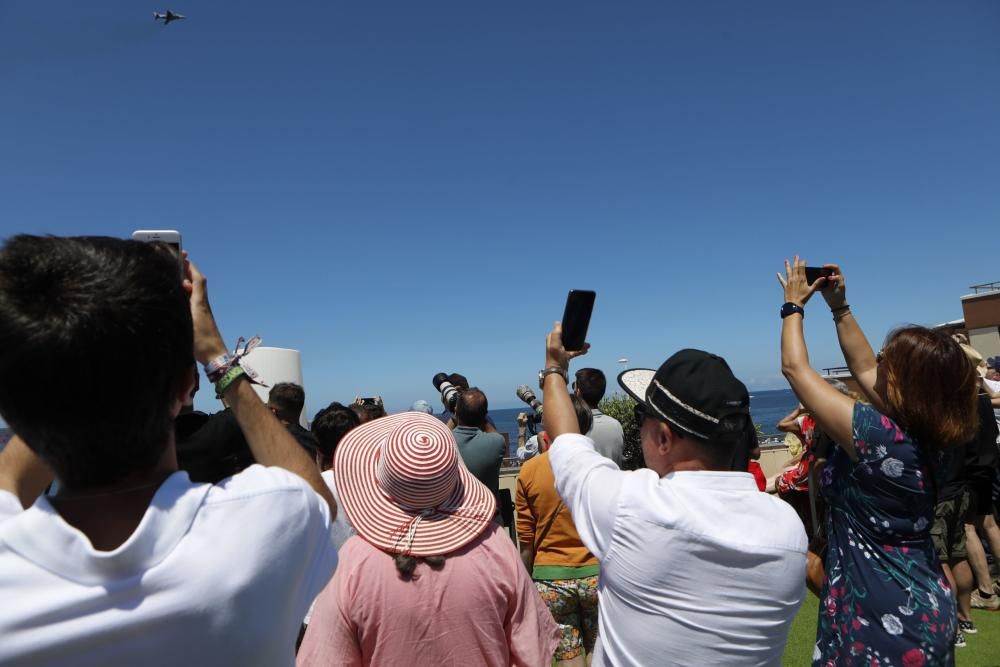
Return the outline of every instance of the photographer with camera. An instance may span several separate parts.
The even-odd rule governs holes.
[[[455,406],[455,414],[457,425],[452,429],[459,452],[466,466],[473,475],[489,489],[498,500],[497,507],[499,512],[499,477],[501,464],[506,453],[506,444],[504,438],[498,433],[485,431],[488,402],[484,393],[477,388],[473,387],[458,394]]]
[[[433,377],[432,384],[440,393],[444,412],[439,416],[447,425],[450,430],[456,428],[455,411],[456,403],[459,395],[470,388],[467,378],[459,373],[448,374],[440,372]],[[496,432],[495,423],[487,413],[483,428],[485,432]]]
[[[543,405],[537,398],[532,389],[527,384],[522,384],[517,389],[514,395],[533,408],[533,413],[522,412],[517,415],[516,419],[518,430],[516,456],[522,463],[540,452],[539,443],[545,433],[535,433],[535,426],[542,422]],[[531,426],[532,436],[526,440],[526,429]]]

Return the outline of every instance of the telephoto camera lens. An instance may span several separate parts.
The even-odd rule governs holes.
[[[538,400],[532,389],[528,385],[524,384],[518,387],[516,391],[516,396],[530,406],[531,406],[534,411],[540,415],[542,413],[543,407],[542,403]]]
[[[443,401],[450,412],[454,413],[457,403],[459,393],[459,389],[447,381],[448,375],[442,372],[436,374],[432,380],[432,384],[441,394]]]

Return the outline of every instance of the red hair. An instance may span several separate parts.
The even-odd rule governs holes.
[[[943,448],[964,444],[975,437],[978,427],[978,411],[976,401],[979,383],[977,374],[959,344],[939,331],[917,326],[909,326],[895,330],[889,334],[882,351],[886,384],[886,399],[893,416],[913,440],[924,446]]]

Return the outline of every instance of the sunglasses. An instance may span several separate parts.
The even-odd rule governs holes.
[[[883,362],[884,358],[883,351],[879,350],[875,357],[876,363],[879,364]]]

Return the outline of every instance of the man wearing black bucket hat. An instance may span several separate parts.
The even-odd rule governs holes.
[[[648,469],[622,472],[596,451],[590,439],[579,434],[566,385],[569,360],[586,352],[568,352],[562,347],[560,323],[556,323],[547,340],[543,380],[546,430],[554,439],[549,455],[558,490],[574,520],[582,541],[601,562],[599,638],[593,665],[779,665],[791,623],[803,599],[807,542],[804,528],[792,508],[769,494],[760,493],[750,473],[729,471],[749,422],[749,394],[721,357],[697,350],[682,350],[665,361],[658,370],[636,369],[623,372],[618,379],[623,389],[636,401],[642,449]]]

